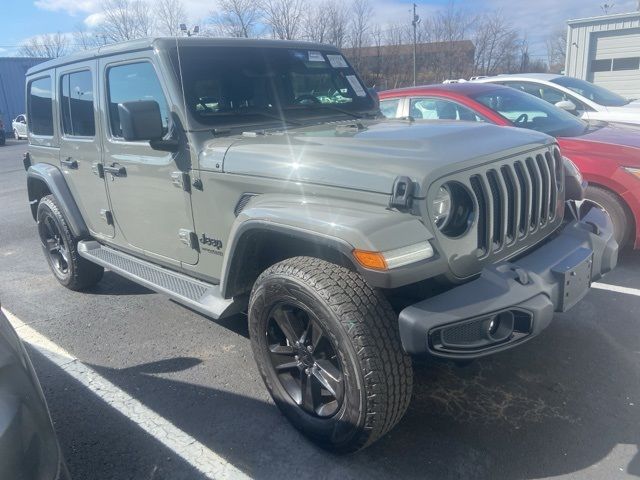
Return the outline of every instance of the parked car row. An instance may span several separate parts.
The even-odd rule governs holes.
[[[505,81],[502,76],[496,78],[509,87],[494,83],[492,78],[481,79],[476,82],[456,83],[393,90],[379,93],[381,110],[385,116],[392,118],[455,120],[490,123],[507,127],[516,127],[534,130],[553,136],[557,139],[564,155],[573,161],[589,184],[586,194],[588,198],[603,206],[609,213],[613,221],[616,239],[620,245],[630,244],[640,249],[640,126],[627,123],[609,123],[592,119],[586,121],[550,104],[559,97],[552,97],[542,86],[535,95],[532,89],[527,87],[526,94],[521,80]],[[635,117],[628,115],[620,118],[640,121],[640,108]],[[593,111],[584,111],[584,119]]]

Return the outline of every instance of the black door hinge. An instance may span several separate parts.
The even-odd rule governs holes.
[[[188,173],[179,171],[171,173],[172,182],[175,186],[180,188],[186,192],[191,192],[191,188],[190,177]]]

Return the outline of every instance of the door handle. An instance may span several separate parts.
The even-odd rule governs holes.
[[[119,164],[115,163],[110,166],[105,166],[103,167],[103,171],[112,175],[116,177],[126,177],[126,171],[125,167],[119,165]]]
[[[77,161],[71,159],[71,157],[67,157],[67,159],[63,160],[61,160],[61,164],[66,167],[70,169],[76,169],[78,168],[78,164]]]

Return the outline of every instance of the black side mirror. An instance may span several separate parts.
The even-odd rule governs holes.
[[[123,138],[128,141],[152,141],[161,140],[163,136],[163,129],[161,113],[158,103],[152,100],[126,102],[118,104],[119,117],[122,131]]]
[[[373,98],[375,105],[376,110],[380,110],[380,101],[379,96],[377,90],[373,87],[371,87],[367,89],[370,96]]]

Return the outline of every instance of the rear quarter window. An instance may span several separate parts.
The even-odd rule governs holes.
[[[52,83],[51,77],[47,76],[30,82],[28,86],[28,108],[29,130],[33,135],[48,136],[53,136],[54,132],[53,121]]]

